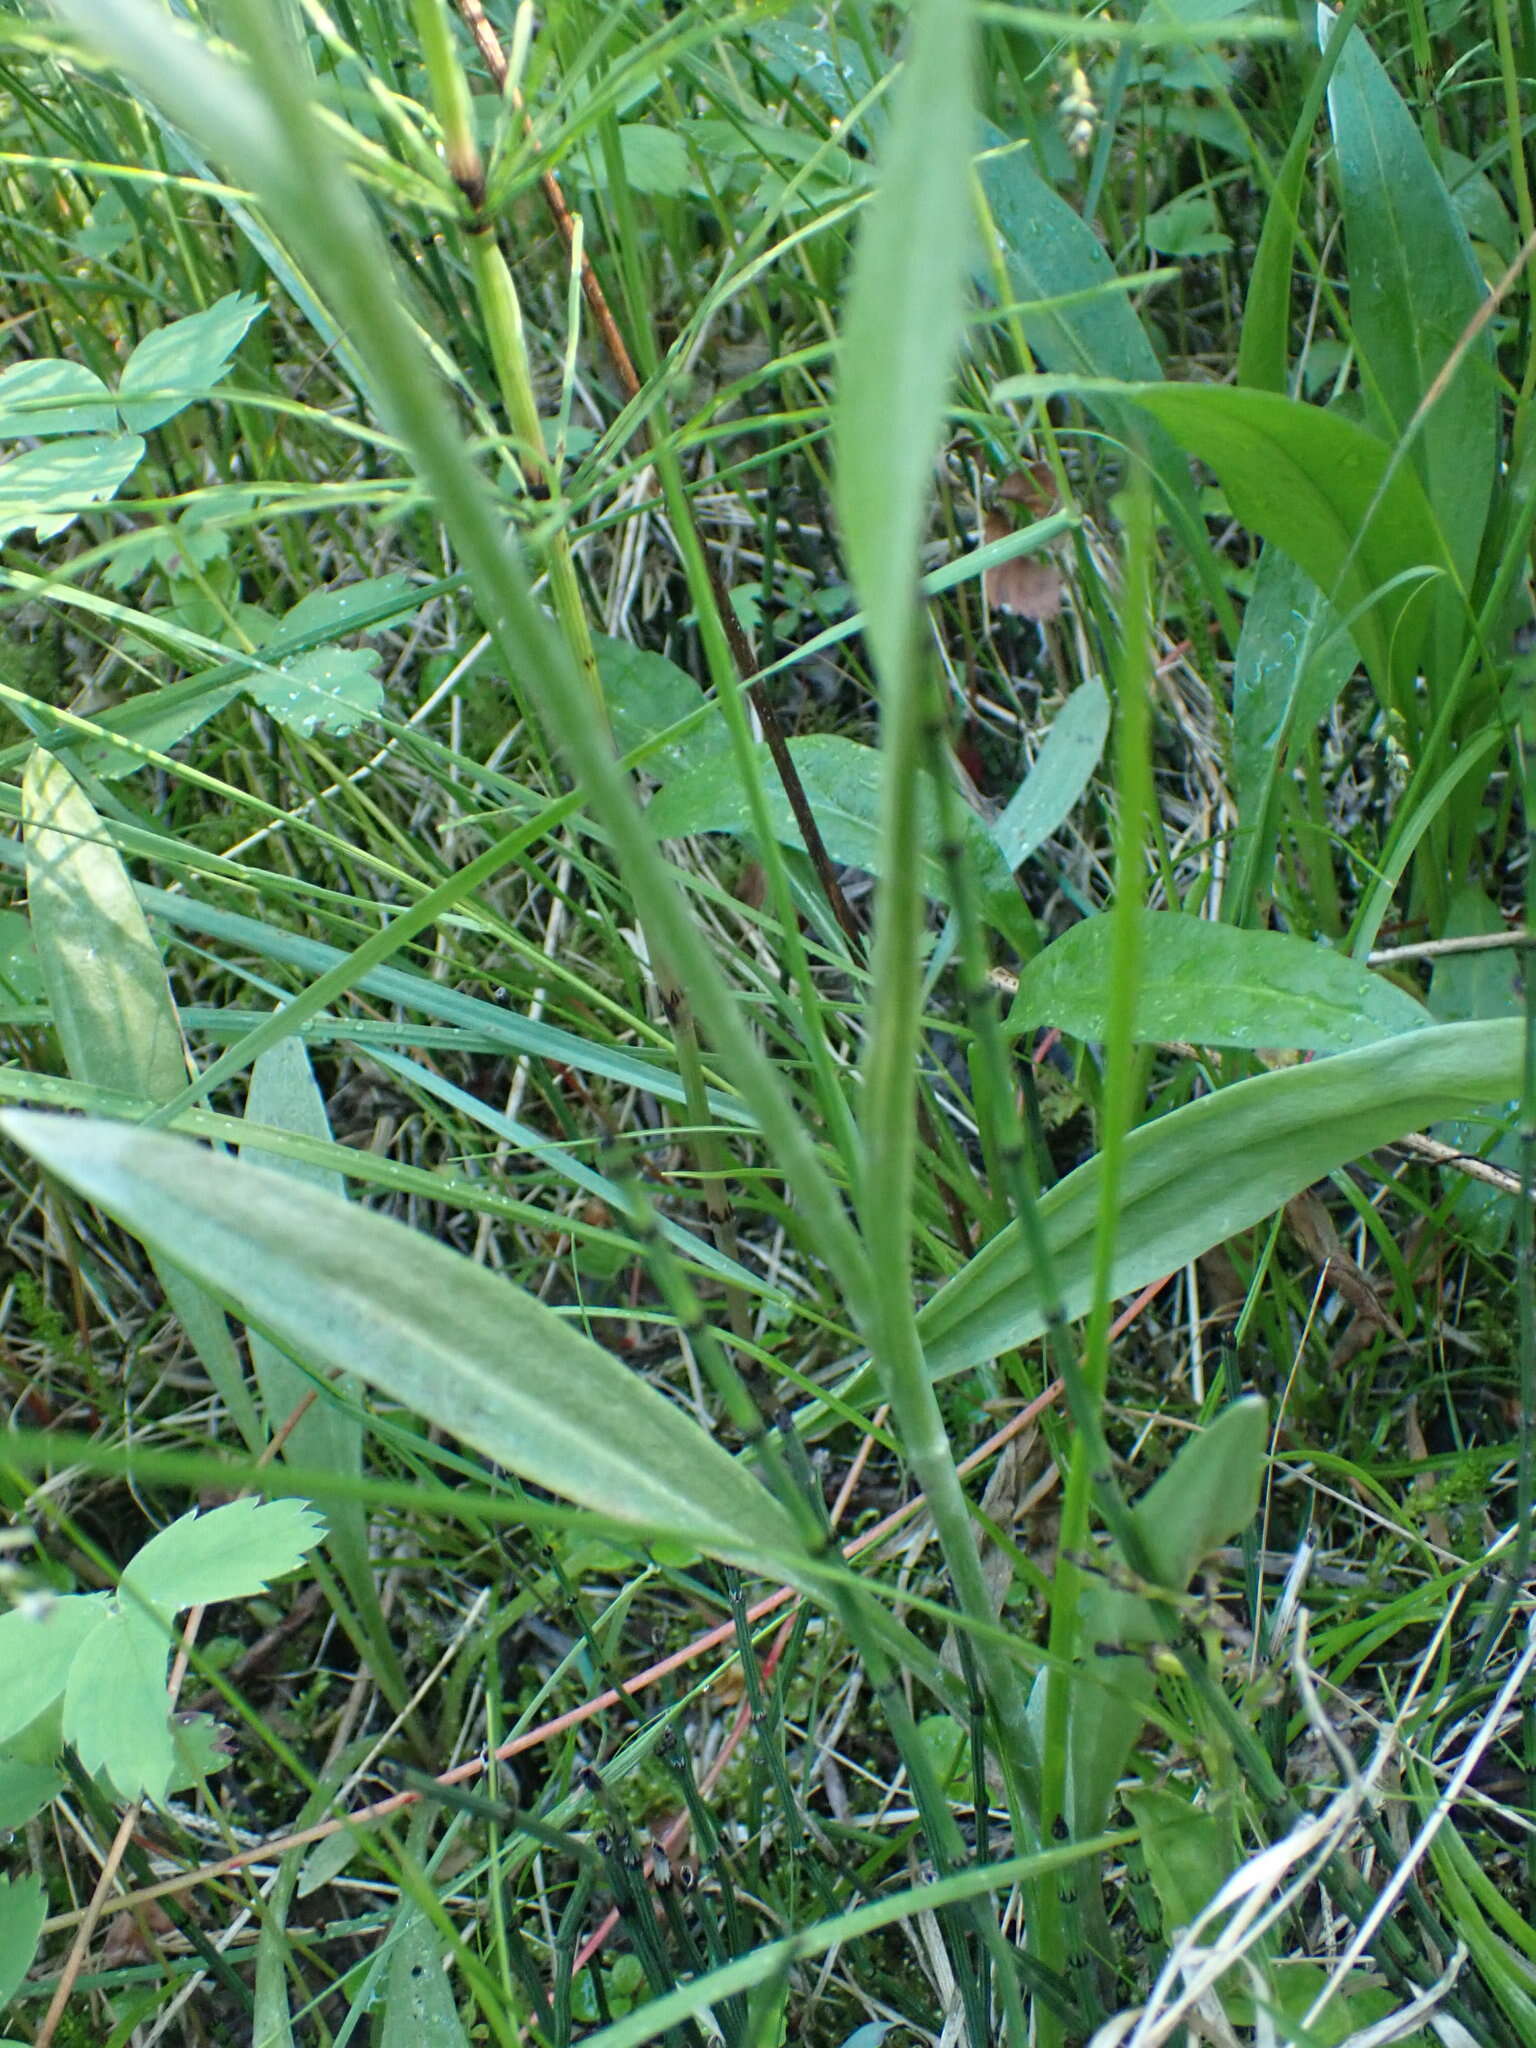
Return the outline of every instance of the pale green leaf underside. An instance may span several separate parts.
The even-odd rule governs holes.
[[[1220,1091],[1139,1128],[1128,1139],[1118,1177],[1118,1225],[1108,1293],[1116,1298],[1167,1274],[1221,1241],[1267,1217],[1305,1187],[1353,1159],[1447,1117],[1471,1115],[1519,1095],[1522,1025],[1515,1020],[1430,1027],[1355,1052],[1262,1075]],[[1015,1226],[1008,1226],[932,1299],[919,1320],[929,1364],[935,1374],[950,1374],[1039,1336],[1045,1325],[1042,1299]],[[1092,1304],[1101,1163],[1092,1159],[1046,1193],[1041,1209],[1067,1316],[1084,1315]]]
[[[348,1370],[509,1469],[563,1497],[644,1531],[674,1533],[709,1551],[792,1574],[801,1552],[788,1517],[760,1484],[671,1402],[559,1317],[510,1284],[432,1240],[291,1178],[218,1156],[179,1138],[108,1123],[10,1111],[0,1121],[7,1134],[58,1176],[192,1275],[274,1341],[315,1367]]]

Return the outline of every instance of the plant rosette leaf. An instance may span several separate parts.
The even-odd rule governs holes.
[[[1494,1110],[1520,1093],[1522,1025],[1511,1021],[1437,1026],[1382,1040],[1371,1047],[1241,1081],[1138,1127],[1126,1141],[1117,1180],[1118,1224],[1107,1292],[1116,1299],[1163,1275],[1272,1213],[1305,1187],[1353,1159],[1444,1119]],[[930,1370],[941,1376],[997,1356],[1040,1335],[1047,1323],[1039,1285],[1015,1224],[1000,1232],[927,1303],[918,1319]],[[1066,1316],[1084,1315],[1095,1297],[1102,1161],[1094,1158],[1056,1184],[1042,1199],[1041,1215]]]
[[[1007,380],[994,389],[994,399],[1075,395],[1096,408],[1134,406],[1154,420],[1187,452],[1213,469],[1239,522],[1292,557],[1343,616],[1384,703],[1407,698],[1431,611],[1423,596],[1426,584],[1454,577],[1439,528],[1416,471],[1387,444],[1342,414],[1263,390],[1218,385],[1121,383],[1105,379],[1030,375]]]
[[[814,1577],[790,1517],[751,1473],[660,1392],[533,1297],[436,1241],[306,1183],[216,1155],[182,1138],[94,1120],[9,1111],[0,1125],[22,1148],[195,1279],[297,1359],[322,1370],[348,1370],[509,1469],[615,1523],[687,1540],[709,1553],[806,1584]]]
[[[1180,1042],[1240,1048],[1287,1047],[1327,1053],[1345,1052],[1431,1023],[1424,1007],[1394,984],[1325,946],[1283,933],[1237,929],[1174,912],[1144,911],[1138,914],[1140,962],[1131,1030],[1137,1041]],[[1008,1024],[1012,1033],[1050,1024],[1087,1041],[1103,1040],[1109,1032],[1113,921],[1108,914],[1085,919],[1025,966]]]

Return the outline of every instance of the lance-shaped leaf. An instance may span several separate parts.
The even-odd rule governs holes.
[[[443,1245],[301,1181],[217,1156],[185,1140],[123,1125],[10,1111],[0,1128],[51,1171],[162,1254],[171,1254],[210,1291],[292,1354],[319,1369],[349,1371],[523,1478],[639,1531],[676,1534],[710,1552],[792,1577],[806,1560],[788,1515],[747,1470],[663,1395],[533,1297]]]
[[[1515,1098],[1520,1092],[1522,1025],[1511,1020],[1430,1027],[1353,1052],[1245,1080],[1144,1125],[1128,1138],[1118,1176],[1118,1228],[1108,1290],[1114,1298],[1156,1279],[1272,1213],[1313,1181],[1380,1146],[1448,1117],[1468,1116]],[[1037,1337],[1045,1326],[1040,1290],[1015,1225],[1008,1226],[938,1292],[922,1313],[920,1327],[931,1370],[952,1373]],[[1093,1298],[1102,1163],[1095,1158],[1066,1177],[1045,1195],[1041,1211],[1067,1316],[1086,1314]]]

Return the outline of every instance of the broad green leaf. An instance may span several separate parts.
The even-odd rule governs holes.
[[[1333,162],[1341,193],[1349,264],[1349,320],[1367,372],[1366,392],[1385,407],[1389,437],[1403,433],[1481,307],[1487,293],[1470,241],[1418,129],[1358,27],[1350,32],[1326,94],[1334,140]],[[1492,332],[1485,326],[1437,396],[1416,437],[1411,453],[1463,587],[1470,586],[1491,501],[1497,458],[1497,390]],[[1335,18],[1331,8],[1317,7],[1317,34],[1324,42]]]
[[[1191,1925],[1231,1874],[1231,1829],[1206,1807],[1197,1807],[1187,1793],[1169,1784],[1140,1786],[1126,1789],[1123,1800],[1138,1828],[1151,1880],[1163,1912],[1165,1932],[1169,1938]]]
[[[144,455],[144,442],[135,435],[95,436],[49,443],[15,456],[0,466],[0,541],[22,529],[33,528],[39,542],[53,537],[69,525],[81,510],[113,497]]]
[[[879,873],[881,757],[876,750],[837,735],[813,735],[787,743],[831,859],[843,865]],[[646,812],[659,839],[717,831],[747,836],[752,828],[747,796],[731,765],[712,753],[670,779]],[[1019,935],[1020,900],[1006,861],[978,815],[966,808],[961,819],[962,843],[982,892],[982,912],[1012,939]],[[932,900],[947,901],[950,887],[940,852],[937,814],[926,787],[918,795],[921,838],[926,848],[919,885]],[[799,829],[764,746],[759,748],[767,809],[779,840],[803,850]]]
[[[973,9],[966,0],[925,0],[911,12],[911,46],[895,89],[891,120],[882,145],[878,191],[861,224],[843,324],[834,429],[836,492],[852,579],[867,617],[867,633],[882,683],[889,686],[906,673],[920,540],[964,311],[973,226],[971,197]]]
[[[1079,1660],[1086,1674],[1073,1683],[1069,1726],[1068,1817],[1075,1835],[1095,1834],[1102,1825],[1157,1688],[1153,1669],[1139,1648],[1162,1639],[1162,1604],[1116,1585],[1114,1577],[1126,1568],[1117,1547],[1111,1546],[1103,1573],[1095,1571],[1085,1579],[1080,1601]],[[1234,1537],[1256,1514],[1267,1439],[1268,1414],[1265,1402],[1251,1397],[1234,1403],[1184,1445],[1169,1468],[1133,1508],[1133,1516],[1149,1554],[1157,1587],[1182,1594],[1202,1558]],[[1043,1722],[1047,1673],[1038,1676],[1031,1700],[1031,1713]],[[1134,1645],[1131,1655],[1112,1655],[1109,1645]]]
[[[104,1772],[118,1794],[127,1801],[143,1797],[158,1803],[164,1800],[176,1763],[166,1688],[170,1643],[164,1624],[154,1614],[115,1602],[104,1610],[71,1663],[65,1691],[63,1731],[87,1773]]]
[[[1266,545],[1262,552],[1233,664],[1233,773],[1240,828],[1236,862],[1240,921],[1269,887],[1276,830],[1270,816],[1273,794],[1294,741],[1303,740],[1329,709],[1355,666],[1355,644],[1312,579],[1278,548]]]
[[[670,659],[622,640],[594,634],[593,645],[616,746],[621,753],[632,752],[699,711],[704,700],[698,684]],[[660,781],[709,757],[729,756],[730,744],[721,714],[712,708],[706,721],[687,737],[661,749],[647,759],[644,771]],[[727,759],[717,771],[728,776],[733,772]]]
[[[378,2036],[379,2048],[468,2048],[468,2039],[458,2015],[451,1980],[445,1972],[442,1940],[432,1921],[420,1907],[409,1901],[403,1903],[389,1937],[389,1962],[384,2012]]]
[[[1102,682],[1095,676],[1073,691],[1056,717],[1027,776],[992,826],[992,836],[1010,870],[1016,870],[1061,826],[1085,790],[1100,759],[1109,728],[1109,700]]]
[[[33,750],[23,776],[22,807],[32,931],[55,1025],[69,1071],[75,1078],[156,1101],[170,1098],[185,1084],[187,1070],[178,1019],[161,959],[130,879],[100,817],[61,762],[43,750]],[[243,1370],[221,1312],[175,1267],[173,1246],[155,1265],[162,1287],[211,1379],[248,1443],[260,1439],[255,1409],[244,1383]]]
[[[1368,1048],[1245,1080],[1159,1118],[1129,1135],[1118,1177],[1118,1227],[1108,1292],[1116,1298],[1167,1273],[1269,1215],[1316,1179],[1416,1129],[1503,1103],[1519,1093],[1522,1026],[1515,1021],[1430,1027]],[[1014,1224],[991,1240],[925,1307],[919,1321],[931,1370],[942,1376],[985,1361],[1040,1335],[1045,1325],[1039,1290]],[[1078,1317],[1092,1305],[1101,1164],[1095,1158],[1066,1177],[1043,1197],[1042,1216],[1066,1313]]]
[[[23,1827],[56,1797],[64,1782],[60,1773],[50,1765],[28,1761],[10,1754],[0,1753],[0,1832],[13,1833]]]
[[[674,198],[694,188],[697,180],[684,139],[673,127],[642,123],[622,123],[616,129],[625,181],[633,191]],[[573,173],[582,184],[605,190],[609,181],[603,152],[595,143],[577,153],[570,162]]]
[[[71,1665],[83,1644],[96,1628],[107,1608],[106,1595],[72,1595],[48,1599],[33,1606],[14,1608],[0,1617],[0,1743],[7,1743],[63,1697]]]
[[[253,674],[246,686],[251,699],[288,729],[308,738],[319,731],[343,736],[364,720],[377,716],[384,703],[383,687],[375,673],[381,659],[376,649],[329,646],[283,661],[279,674]]]
[[[11,1878],[0,1877],[0,2009],[13,1999],[35,1958],[47,1909],[47,1901],[41,1879],[30,1873]]]
[[[341,633],[366,629],[383,618],[395,619],[411,608],[411,600],[418,590],[411,577],[401,571],[312,591],[284,614],[280,630],[284,641],[301,637],[323,642]]]
[[[1042,366],[1061,375],[1119,379],[1131,383],[1157,380],[1161,373],[1159,359],[1132,305],[1118,286],[1116,269],[1094,230],[1038,172],[1033,152],[1021,146],[1009,147],[1002,131],[983,123],[983,138],[991,151],[978,166],[979,177],[1001,244],[1025,337]],[[1047,311],[1031,311],[1032,301],[1045,304]]]
[[[183,1266],[274,1341],[320,1370],[347,1370],[535,1484],[639,1530],[679,1535],[714,1554],[794,1574],[800,1551],[790,1519],[758,1482],[669,1400],[532,1297],[443,1245],[302,1183],[135,1127],[9,1111],[0,1128],[65,1182]]]
[[[21,435],[44,437],[79,434],[116,435],[117,415],[110,391],[94,373],[79,363],[49,358],[12,365],[0,374],[0,439]]]
[[[1143,238],[1148,248],[1171,257],[1191,260],[1232,249],[1231,237],[1220,227],[1210,191],[1201,190],[1183,194],[1148,215],[1143,226]]]
[[[767,72],[788,90],[806,90],[817,94],[835,116],[845,116],[870,89],[871,82],[865,50],[858,36],[842,28],[837,10],[799,8],[767,19],[751,18],[747,34],[762,54]]]
[[[1216,471],[1239,522],[1292,557],[1344,616],[1380,693],[1389,704],[1410,684],[1429,614],[1421,586],[1450,572],[1443,541],[1416,472],[1381,441],[1344,416],[1267,391],[1219,385],[1105,385],[1026,377],[998,386],[997,398],[1068,389],[1096,406],[1133,403],[1155,418],[1183,448]]]
[[[272,1581],[296,1569],[325,1534],[322,1518],[296,1500],[278,1499],[262,1502],[247,1496],[205,1513],[190,1511],[156,1535],[138,1551],[121,1575],[124,1587],[168,1617],[187,1607],[246,1597],[266,1590]]]
[[[1174,912],[1140,912],[1140,968],[1131,1034],[1141,1041],[1189,1041],[1204,1045],[1342,1052],[1425,1027],[1431,1020],[1421,1004],[1390,982],[1322,944],[1268,930],[1242,930]],[[1113,945],[1112,920],[1106,913],[1083,920],[1025,966],[1009,1021],[1013,1033],[1051,1024],[1085,1040],[1103,1040],[1108,1032]]]
[[[227,295],[205,311],[189,315],[154,331],[138,344],[127,362],[119,385],[118,404],[127,427],[135,434],[145,433],[169,420],[195,400],[206,398],[227,371],[230,360],[251,324],[267,310],[260,300],[236,293]]]

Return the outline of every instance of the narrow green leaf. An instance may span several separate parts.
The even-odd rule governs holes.
[[[165,970],[129,877],[104,823],[65,767],[53,755],[35,749],[23,775],[22,806],[32,931],[56,1029],[72,1076],[93,1084],[163,1102],[184,1086],[187,1070],[179,1023]],[[176,1268],[173,1246],[155,1266],[163,1288],[223,1401],[249,1443],[259,1440],[257,1418],[223,1314]]]
[[[904,661],[915,591],[918,546],[962,323],[972,230],[970,183],[973,113],[971,100],[972,12],[967,0],[924,0],[912,10],[912,45],[898,82],[880,166],[880,184],[859,236],[843,331],[834,433],[837,494],[852,577],[867,617],[872,650],[883,679],[897,675]]]
[[[1422,1005],[1392,983],[1323,945],[1268,930],[1241,930],[1174,912],[1145,911],[1139,914],[1141,970],[1137,981],[1132,1031],[1138,1041],[1188,1041],[1203,1045],[1343,1052],[1426,1026],[1431,1020]],[[1025,966],[1009,1021],[1013,1033],[1051,1024],[1089,1041],[1107,1038],[1113,944],[1112,918],[1107,913],[1081,921]]]
[[[230,359],[250,326],[266,309],[260,300],[237,293],[226,295],[205,311],[187,316],[150,333],[138,344],[126,365],[119,385],[118,404],[127,427],[135,434],[145,433],[169,420],[195,400],[207,397],[228,369]]]
[[[1273,794],[1295,741],[1303,741],[1329,709],[1356,664],[1355,644],[1314,582],[1287,554],[1267,544],[1262,551],[1232,668],[1233,775],[1240,827],[1235,888],[1239,908],[1228,915],[1245,922],[1254,902],[1268,891],[1276,831],[1270,817]]]
[[[1520,1092],[1522,1026],[1513,1021],[1430,1027],[1366,1049],[1244,1080],[1143,1126],[1128,1138],[1121,1170],[1118,1228],[1108,1292],[1117,1297],[1165,1274],[1269,1215],[1316,1179],[1416,1129],[1505,1102]],[[929,1365],[940,1376],[987,1360],[1040,1334],[1045,1324],[1036,1280],[1027,1263],[1016,1225],[1009,1225],[937,1293],[920,1318]],[[1094,1297],[1094,1249],[1101,1165],[1092,1159],[1046,1193],[1041,1209],[1067,1316],[1086,1314]]]
[[[252,1363],[270,1430],[281,1429],[309,1396],[315,1396],[285,1437],[282,1455],[287,1462],[345,1476],[362,1472],[364,1425],[353,1404],[359,1383],[347,1378],[338,1387],[335,1399],[257,1330],[249,1338]],[[305,1134],[323,1143],[331,1143],[330,1123],[304,1047],[297,1038],[286,1039],[255,1062],[245,1108],[248,1122]],[[314,1505],[324,1514],[329,1530],[329,1546],[358,1610],[371,1615],[378,1601],[367,1541],[367,1512],[362,1501],[339,1494],[317,1498]],[[288,1172],[344,1201],[345,1181],[341,1173],[316,1166],[268,1158],[273,1171]]]
[[[1010,870],[1016,870],[1060,827],[1083,794],[1102,755],[1109,728],[1109,698],[1102,682],[1095,676],[1072,692],[1056,717],[1027,776],[992,826],[992,836]]]
[[[12,1111],[0,1119],[4,1131],[62,1179],[192,1274],[293,1355],[325,1370],[345,1369],[534,1483],[640,1530],[678,1535],[715,1554],[793,1575],[801,1554],[790,1519],[758,1482],[664,1396],[532,1297],[441,1244],[285,1176],[219,1157],[180,1139],[125,1126]]]
[[[94,373],[81,364],[52,358],[16,363],[0,373],[0,439],[21,435],[44,437],[79,434],[116,435],[117,417],[110,391]]]
[[[205,1513],[190,1511],[149,1540],[122,1571],[123,1586],[167,1616],[191,1606],[250,1596],[267,1589],[272,1581],[296,1569],[325,1533],[322,1518],[292,1498],[261,1502],[247,1496]]]
[[[39,749],[31,755],[22,780],[22,810],[32,931],[55,1025],[69,1071],[78,1078],[154,1098],[170,1095],[183,1085],[187,1074],[179,1027],[161,959],[121,859],[100,816],[60,761]]]
[[[379,2048],[467,2048],[468,2040],[458,2014],[450,1980],[443,1968],[443,1943],[432,1921],[421,1908],[408,1901],[403,1904],[390,1934],[389,1963],[384,2011],[379,2036]]]
[[[1326,93],[1334,140],[1333,162],[1342,198],[1349,266],[1350,325],[1393,438],[1404,431],[1483,303],[1486,290],[1471,243],[1416,124],[1358,27],[1349,33]],[[1491,330],[1484,328],[1438,395],[1415,440],[1412,456],[1463,586],[1471,584],[1491,500],[1497,460],[1497,383]],[[1325,40],[1335,18],[1331,8],[1317,7],[1318,38]]]

